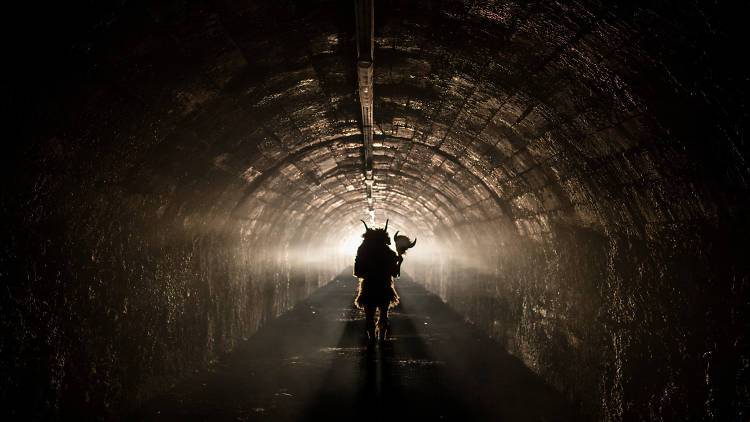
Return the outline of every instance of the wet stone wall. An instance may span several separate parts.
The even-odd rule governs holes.
[[[748,310],[747,300],[750,284],[742,243],[748,232],[737,222],[727,221],[722,224],[679,224],[650,229],[645,238],[556,226],[549,237],[543,240],[516,238],[495,252],[494,267],[465,266],[460,259],[414,266],[410,272],[475,324],[567,396],[595,420],[740,420],[747,411],[750,374],[748,367],[748,322],[742,317]]]
[[[291,256],[295,223],[287,208],[273,201],[278,192],[248,192],[247,162],[260,150],[254,142],[241,143],[247,133],[257,130],[259,117],[238,105],[231,93],[244,92],[242,87],[225,90],[221,102],[218,95],[245,62],[225,46],[232,42],[200,4],[155,7],[129,3],[51,7],[41,12],[22,10],[40,36],[15,45],[18,63],[24,63],[10,88],[5,116],[14,123],[8,139],[18,139],[0,153],[0,233],[0,397],[3,414],[16,419],[108,419],[127,410],[196,370],[206,367],[265,323],[326,282],[339,270]],[[226,162],[228,148],[239,163],[237,172]],[[236,212],[237,204],[249,196],[257,201]],[[274,164],[272,156],[259,161]]]
[[[4,186],[2,230],[5,239],[0,247],[0,395],[4,414],[13,418],[49,420],[116,416],[196,370],[206,368],[270,319],[279,315],[332,277],[334,269],[289,259],[287,242],[279,235],[277,244],[266,239],[274,236],[270,224],[262,223],[274,211],[265,211],[255,220],[237,220],[215,210],[231,208],[225,202],[237,199],[232,188],[212,193],[201,188],[200,182],[161,198],[149,190],[168,179],[166,172],[154,173],[149,183],[104,185],[101,178],[85,179],[59,160],[47,160],[45,169],[30,167],[34,175]],[[39,161],[50,152],[42,150]],[[74,164],[81,156],[70,156]]]

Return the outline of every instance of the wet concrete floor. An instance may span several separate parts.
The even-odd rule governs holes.
[[[391,311],[392,339],[370,347],[366,341],[363,314],[352,306],[358,283],[348,270],[287,313],[268,324],[210,370],[193,376],[127,417],[132,420],[279,421],[382,420],[487,421],[574,421],[582,419],[561,396],[495,343],[476,332],[438,298],[405,276],[396,281],[402,304]]]

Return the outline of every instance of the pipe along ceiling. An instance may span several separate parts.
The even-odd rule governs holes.
[[[729,419],[748,410],[748,265],[746,255],[749,174],[745,139],[747,70],[738,65],[740,22],[747,6],[701,2],[622,2],[378,1],[375,5],[371,56],[359,51],[353,1],[179,1],[161,2],[114,2],[16,11],[4,108],[12,127],[3,156],[2,223],[5,236],[0,257],[3,395],[13,414],[56,418],[85,407],[94,415],[110,415],[136,405],[229,350],[349,265],[363,229],[360,219],[420,239],[404,265],[405,271],[596,419]],[[363,85],[371,88],[371,128],[363,125]],[[357,78],[369,59],[371,82]]]

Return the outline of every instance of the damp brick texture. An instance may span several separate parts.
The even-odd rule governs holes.
[[[377,1],[375,5],[373,188],[374,217],[417,237],[436,252],[404,264],[411,275],[596,420],[747,420],[750,416],[748,219],[747,70],[739,66],[747,5],[698,1],[636,3],[623,1]],[[353,3],[346,1],[174,1],[166,3],[120,2],[38,9],[14,8],[16,41],[10,46],[3,113],[11,124],[2,158],[0,273],[0,397],[9,416],[58,419],[81,413],[107,418],[137,406],[196,370],[203,369],[336,275],[348,263],[330,247],[369,219],[356,76]]]

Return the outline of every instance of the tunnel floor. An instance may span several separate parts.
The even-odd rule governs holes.
[[[127,418],[134,420],[267,420],[271,421],[328,420],[463,420],[542,421],[582,420],[571,404],[536,376],[517,359],[509,355],[491,340],[484,338],[438,298],[406,276],[396,281],[402,303],[392,311],[392,339],[369,348],[365,340],[363,314],[352,306],[357,284],[349,269],[288,312],[267,325],[208,371],[194,375],[166,393],[155,398]]]

